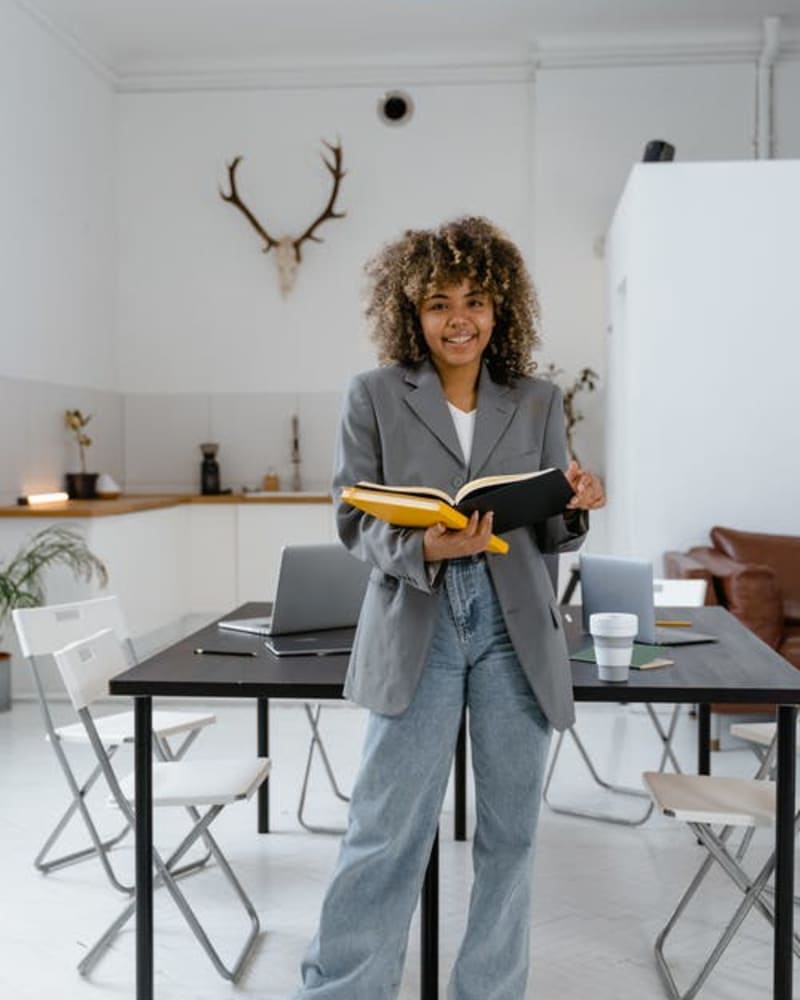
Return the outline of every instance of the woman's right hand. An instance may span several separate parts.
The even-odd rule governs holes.
[[[460,530],[450,530],[440,523],[431,526],[426,529],[423,538],[423,554],[426,562],[432,562],[463,557],[486,551],[492,533],[493,513],[488,511],[480,519],[477,510],[471,516],[466,527]]]

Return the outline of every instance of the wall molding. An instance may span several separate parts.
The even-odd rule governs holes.
[[[545,42],[532,46],[526,58],[509,55],[507,61],[500,58],[490,63],[468,57],[456,59],[452,54],[443,54],[439,61],[426,63],[391,62],[361,65],[351,62],[334,63],[324,66],[310,64],[211,67],[195,64],[171,70],[153,67],[122,74],[117,77],[117,89],[124,93],[178,91],[384,87],[389,84],[411,86],[529,83],[540,70],[640,67],[662,65],[699,65],[756,63],[761,49],[760,39],[754,35],[749,39],[657,41],[650,39],[620,42],[599,42],[594,40]],[[777,62],[800,59],[800,35],[783,39]]]
[[[722,36],[676,34],[668,35],[628,37],[624,39],[594,37],[550,39],[533,46],[531,52],[531,61],[537,69],[557,69],[704,64],[726,64],[758,61],[762,46],[762,38],[759,30],[745,34]],[[800,59],[800,32],[783,29],[777,61]]]
[[[174,91],[202,91],[342,88],[441,85],[497,85],[529,82],[535,70],[530,61],[486,63],[466,61],[450,62],[444,60],[440,63],[423,64],[395,63],[364,65],[350,63],[324,65],[313,64],[207,67],[193,65],[173,70],[152,69],[119,74],[115,88],[122,93],[140,93]]]
[[[35,0],[14,0],[15,4],[118,93],[130,93],[374,87],[393,85],[418,86],[529,83],[540,70],[746,63],[756,63],[762,46],[760,27],[746,33],[726,36],[681,32],[619,36],[585,36],[543,37],[525,50],[519,46],[492,53],[428,53],[424,59],[390,57],[367,64],[357,59],[342,57],[323,65],[308,59],[278,63],[270,60],[256,64],[187,61],[144,64],[131,69],[115,68],[81,42],[75,34],[57,24],[37,7]],[[782,25],[777,65],[783,61],[800,59],[800,30]]]

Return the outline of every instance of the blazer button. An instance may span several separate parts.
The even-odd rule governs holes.
[[[465,478],[462,476],[456,475],[458,476],[453,477],[451,481],[452,486],[458,488],[465,483]]]

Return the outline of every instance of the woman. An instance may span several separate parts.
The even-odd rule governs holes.
[[[600,480],[571,462],[565,472],[576,493],[566,514],[506,534],[508,555],[487,554],[493,516],[474,514],[464,530],[396,528],[341,503],[337,512],[340,537],[350,551],[373,566],[358,626],[345,689],[348,697],[371,710],[361,766],[352,795],[348,828],[322,909],[319,929],[302,965],[303,986],[294,1000],[391,1000],[399,990],[409,927],[439,817],[463,709],[468,706],[477,813],[473,857],[475,874],[467,928],[448,987],[449,1000],[524,1000],[528,971],[529,885],[543,773],[552,725],[562,729],[573,722],[570,671],[561,623],[543,553],[577,548],[585,537],[586,511],[604,504]],[[367,313],[383,366],[356,377],[349,388],[340,429],[334,489],[361,481],[433,486],[452,492],[472,477],[567,465],[561,395],[550,382],[531,378],[539,305],[517,246],[486,219],[465,217],[431,231],[409,231],[368,263],[369,292]]]

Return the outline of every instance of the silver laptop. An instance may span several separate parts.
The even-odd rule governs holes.
[[[674,646],[716,641],[715,636],[686,628],[657,628],[653,595],[653,570],[651,561],[609,556],[580,554],[580,575],[583,615],[583,630],[588,633],[589,615],[598,612],[619,612],[634,613],[638,616],[639,628],[635,641],[655,645]]]
[[[350,652],[353,637],[370,570],[369,565],[357,560],[339,543],[328,544],[288,545],[282,548],[275,590],[272,617],[227,619],[218,623],[220,628],[267,636],[266,645],[275,655],[305,655]]]

